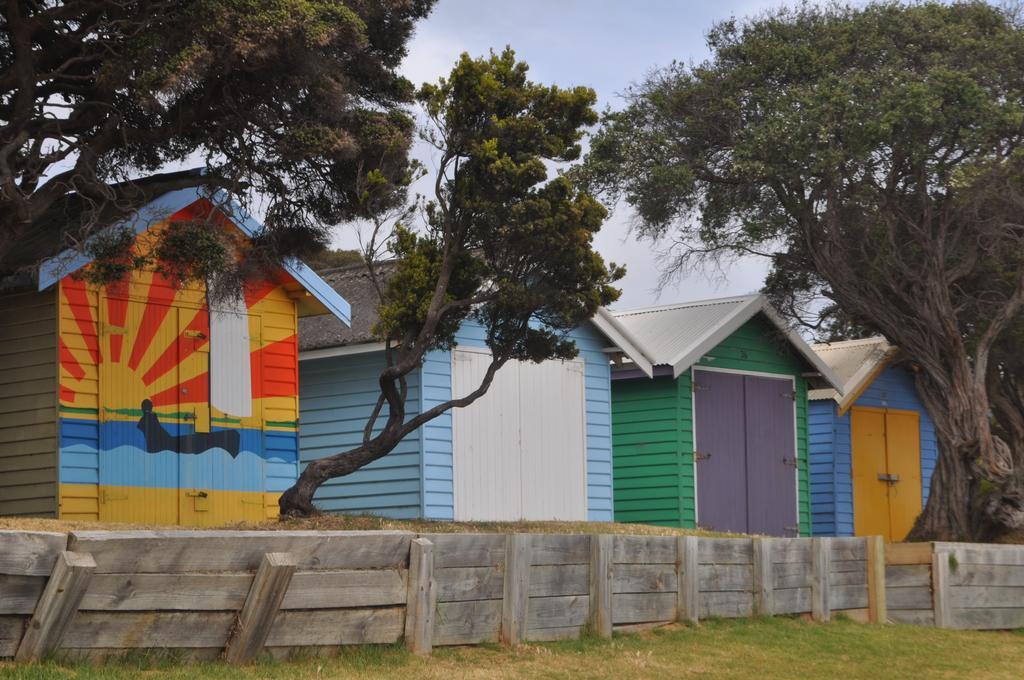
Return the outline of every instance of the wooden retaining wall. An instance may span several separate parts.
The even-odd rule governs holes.
[[[861,621],[885,621],[887,595],[893,620],[905,619],[917,594],[920,564],[886,564],[880,539],[854,538],[776,539],[527,534],[414,534],[403,532],[302,532],[146,531],[49,533],[0,532],[0,656],[26,660],[53,654],[96,659],[140,648],[171,648],[190,658],[215,658],[244,663],[259,654],[285,655],[293,650],[328,651],[341,645],[403,642],[416,653],[428,653],[434,646],[574,638],[588,631],[601,636],[679,621],[778,614],[806,614],[823,621],[840,611]],[[977,576],[950,578],[952,621],[972,621],[966,602],[981,601],[975,590],[983,572],[1002,586],[1024,592],[1024,560],[983,563],[974,552],[961,550],[956,557]],[[889,551],[890,560],[900,560],[898,546]]]

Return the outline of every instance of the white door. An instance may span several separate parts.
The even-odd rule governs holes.
[[[549,520],[581,520],[586,518],[586,478],[583,363],[550,361],[542,364],[511,362],[498,371],[488,392],[468,408],[453,409],[455,520],[464,521],[512,521],[522,519]],[[490,360],[489,354],[482,350],[458,349],[453,352],[453,396],[458,397],[469,393],[480,384]]]

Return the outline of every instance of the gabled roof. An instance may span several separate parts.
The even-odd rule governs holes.
[[[338,291],[343,293],[352,302],[352,323],[346,328],[330,317],[313,317],[301,319],[299,336],[300,350],[308,358],[318,358],[350,352],[375,351],[379,348],[379,340],[372,330],[378,319],[377,308],[379,297],[365,265],[357,264],[321,272],[324,280]],[[652,376],[652,367],[616,319],[605,308],[600,308],[590,322],[602,333],[648,376]],[[378,274],[385,282],[393,271],[393,262],[385,262],[378,265]]]
[[[131,228],[137,235],[200,200],[207,200],[216,206],[224,206],[224,211],[229,220],[250,238],[262,231],[263,226],[244,211],[223,192],[218,192],[210,196],[200,187],[192,187],[168,192],[155,198],[127,218],[114,222],[104,230]],[[348,326],[351,322],[351,309],[349,303],[333,288],[325,282],[309,267],[295,258],[290,258],[282,262],[282,268],[331,314]],[[70,249],[43,260],[36,275],[38,290],[44,290],[90,263],[92,258],[80,249]]]
[[[638,347],[650,364],[671,366],[674,377],[678,377],[704,355],[727,338],[758,313],[764,314],[794,348],[822,377],[829,384],[841,391],[842,386],[829,367],[771,306],[762,294],[750,295],[679,303],[634,310],[611,312],[627,333],[636,340]]]
[[[840,413],[845,412],[859,397],[864,390],[891,361],[898,353],[898,349],[891,345],[882,335],[869,338],[831,343],[817,344],[811,347],[829,366],[840,381],[843,388],[841,392],[829,388],[810,390],[808,399],[815,400],[833,399],[838,403]]]

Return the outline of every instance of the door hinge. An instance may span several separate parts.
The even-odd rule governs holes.
[[[799,532],[799,527],[797,526],[784,526],[783,530],[794,534],[798,534]]]
[[[783,457],[782,460],[783,464],[795,467],[799,466],[798,465],[798,460],[795,458]]]
[[[200,491],[196,492],[185,492],[186,497],[199,498],[208,498],[209,494],[205,491]]]
[[[692,382],[692,386],[695,391],[709,391],[711,386],[704,385],[694,380]]]
[[[781,394],[784,398],[787,398],[795,402],[797,398],[797,391],[788,391]]]
[[[712,455],[710,452],[704,452],[694,451],[694,457],[695,461],[702,461],[709,460]]]

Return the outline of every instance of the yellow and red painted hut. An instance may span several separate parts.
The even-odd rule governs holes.
[[[73,519],[192,525],[209,525],[277,516],[277,499],[298,474],[298,317],[329,313],[350,324],[349,304],[307,266],[295,260],[286,261],[273,276],[244,284],[238,295],[211,298],[205,284],[179,285],[157,266],[140,268],[118,283],[96,286],[82,276],[92,258],[75,249],[42,260],[39,256],[50,244],[30,241],[17,248],[17,257],[42,263],[5,278],[0,293],[0,515],[39,515]],[[215,220],[232,239],[252,238],[262,227],[235,206],[228,210],[199,189],[185,189],[162,194],[115,228],[135,230],[135,251],[145,251],[159,232],[185,220]]]

